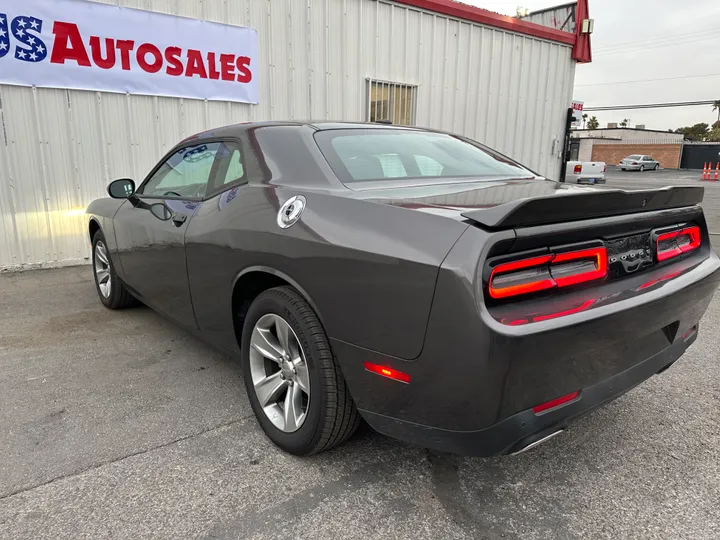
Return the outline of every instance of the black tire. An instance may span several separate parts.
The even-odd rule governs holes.
[[[644,172],[645,170],[645,169],[644,165],[641,165],[639,169],[639,172]]]
[[[98,244],[104,246],[107,254],[107,244],[104,236],[101,231],[97,231],[93,237],[92,246],[92,259],[94,279],[98,296],[105,307],[109,309],[121,309],[137,305],[138,301],[130,294],[116,273],[111,258],[107,256],[107,270],[109,274],[109,280],[111,284],[109,295],[106,296],[101,290],[97,269],[98,261],[96,261],[98,250]]]
[[[659,164],[660,163],[656,164],[653,170],[656,171],[659,169]]]
[[[241,347],[243,376],[249,400],[256,417],[267,436],[279,447],[289,453],[301,456],[315,454],[341,444],[355,432],[361,422],[361,418],[354,404],[340,369],[335,359],[326,335],[316,314],[305,300],[295,289],[286,286],[266,290],[255,299],[248,310],[243,326]],[[305,420],[297,430],[289,433],[281,430],[270,421],[259,402],[252,380],[250,364],[250,344],[253,331],[260,318],[269,314],[280,315],[292,328],[304,353],[309,375],[310,393]]]

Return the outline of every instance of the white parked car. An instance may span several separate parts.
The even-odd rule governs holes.
[[[606,180],[605,175],[607,167],[605,162],[590,162],[568,161],[566,168],[566,183],[589,184],[605,184]]]
[[[631,155],[622,160],[619,165],[622,171],[629,170],[643,171],[648,170],[657,170],[660,166],[659,162],[650,156],[646,155]]]

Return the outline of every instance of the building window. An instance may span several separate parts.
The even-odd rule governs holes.
[[[368,79],[367,83],[367,104],[366,121],[372,122],[383,121],[388,121],[398,125],[415,125],[417,91],[418,87],[413,85]]]

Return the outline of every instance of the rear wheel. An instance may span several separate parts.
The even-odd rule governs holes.
[[[354,433],[360,422],[360,418],[318,318],[307,302],[291,287],[279,287],[262,292],[250,306],[244,322],[241,347],[243,376],[249,399],[255,415],[266,434],[281,449],[296,455],[307,455],[317,453],[342,443]]]
[[[644,165],[641,165],[639,169],[640,172],[644,172],[645,170],[645,169]]]
[[[102,232],[98,230],[93,238],[93,258],[92,258],[96,289],[99,297],[104,306],[110,309],[120,309],[134,305],[138,302],[135,299],[128,291],[115,272],[107,247],[106,241]]]

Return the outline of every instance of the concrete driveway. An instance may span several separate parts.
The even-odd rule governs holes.
[[[268,442],[255,422],[236,369],[228,359],[144,307],[115,313],[104,309],[97,299],[89,267],[0,275],[0,539],[188,538],[437,539],[582,539],[659,538],[716,539],[720,537],[720,300],[715,298],[702,324],[699,340],[673,368],[577,423],[567,433],[522,456],[487,459],[462,458],[429,452],[364,430],[343,446],[320,456],[302,459],[283,454]],[[667,183],[663,172],[609,176],[609,186]],[[717,205],[705,206],[716,232],[720,232]],[[710,201],[720,201],[720,190],[713,186]]]

